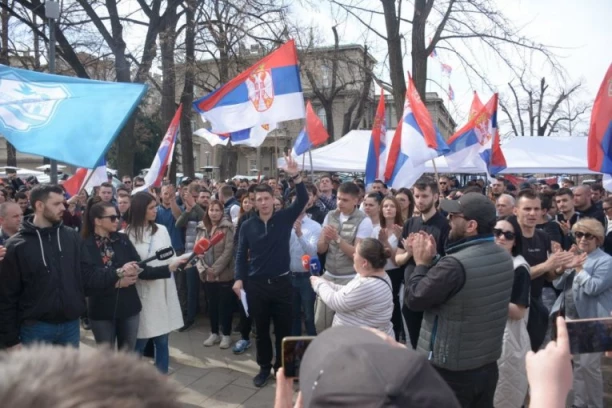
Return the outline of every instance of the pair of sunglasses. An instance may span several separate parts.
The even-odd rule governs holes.
[[[117,215],[112,215],[108,216],[103,216],[99,218],[107,218],[112,222],[114,223],[115,222],[121,218]]]
[[[588,240],[594,239],[595,237],[595,236],[589,233],[585,233],[578,231],[574,233],[575,238],[578,239],[586,238]]]
[[[505,239],[510,240],[516,239],[515,238],[515,233],[508,231],[504,231],[500,229],[493,229],[493,232],[494,236],[498,238],[503,235]]]

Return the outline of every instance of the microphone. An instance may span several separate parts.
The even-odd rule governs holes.
[[[161,261],[166,260],[170,258],[174,255],[174,251],[172,247],[168,246],[170,247],[165,247],[160,249],[156,251],[154,255],[141,261],[136,264],[140,267],[141,267],[150,262],[154,260],[159,260]]]
[[[315,257],[310,260],[309,270],[310,270],[311,275],[316,276],[320,276],[321,272],[321,264],[319,259]]]
[[[189,257],[186,263],[179,266],[176,272],[183,272],[186,267],[192,266],[195,262],[196,257],[203,255],[211,248],[223,240],[226,235],[222,232],[217,232],[211,239],[203,238],[195,243],[193,251]]]
[[[302,266],[307,272],[310,268],[311,257],[307,254],[306,254],[302,256],[301,260],[302,264]]]

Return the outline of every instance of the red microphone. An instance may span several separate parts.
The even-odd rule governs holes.
[[[224,232],[217,232],[210,240],[210,247],[212,247],[219,243],[223,240],[225,236]]]
[[[196,242],[193,249],[193,254],[191,255],[195,254],[196,256],[205,254],[209,249],[211,246],[211,242],[206,238],[202,238]]]
[[[308,254],[304,254],[301,259],[302,263],[302,267],[307,271],[309,271],[310,267],[311,258]]]

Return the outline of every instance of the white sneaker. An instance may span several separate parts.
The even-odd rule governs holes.
[[[221,336],[220,347],[222,349],[226,349],[230,348],[232,341],[231,342],[231,338],[232,337],[223,335]]]
[[[203,342],[203,346],[208,347],[210,347],[220,342],[221,340],[220,336],[218,334],[212,333],[211,334],[208,339],[207,339]]]

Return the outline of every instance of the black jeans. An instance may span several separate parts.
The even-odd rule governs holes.
[[[393,303],[394,307],[391,319],[395,336],[396,341],[398,341],[402,338],[405,338],[404,328],[402,318],[401,306],[399,302],[399,293],[401,285],[404,279],[404,267],[394,269],[386,271],[392,283]]]
[[[459,402],[463,408],[493,408],[494,396],[499,376],[497,361],[476,369],[461,371],[450,371],[436,367],[437,371],[454,392]]]
[[[282,338],[290,336],[292,321],[292,285],[291,276],[287,274],[276,278],[268,279],[258,279],[248,278],[245,288],[250,315],[255,323],[256,331],[257,362],[261,370],[270,370],[272,366],[273,351],[270,335],[270,321],[273,321],[275,332],[276,359],[274,365],[275,370],[280,367],[282,360]]]
[[[219,326],[221,326],[222,334],[228,337],[231,333],[232,327],[232,317],[235,299],[236,294],[232,291],[233,281],[227,282],[206,282],[205,286],[207,291],[207,296],[209,304],[209,311],[211,326],[211,332],[215,334],[219,334]]]
[[[409,337],[412,348],[416,350],[417,345],[420,333],[421,326],[423,317],[423,312],[415,311],[410,310],[407,306],[404,305],[402,310],[404,318],[405,319]]]
[[[132,352],[135,348],[139,323],[139,313],[133,316],[121,319],[111,320],[90,320],[91,328],[97,345],[108,344],[114,351],[116,343],[118,350],[126,350]]]
[[[242,339],[249,341],[250,339],[250,335],[252,327],[252,321],[250,316],[251,315],[247,316],[241,301],[237,300],[239,311],[240,320],[239,321],[239,329]]]

